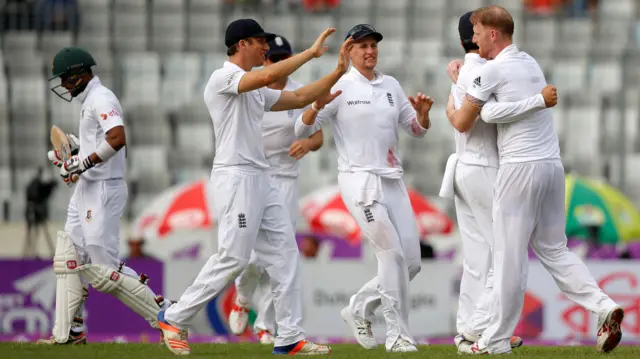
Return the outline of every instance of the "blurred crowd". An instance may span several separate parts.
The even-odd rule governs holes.
[[[525,7],[529,13],[539,15],[544,15],[544,16],[557,14],[565,16],[575,16],[579,17],[584,16],[592,16],[595,12],[599,0],[524,0]]]

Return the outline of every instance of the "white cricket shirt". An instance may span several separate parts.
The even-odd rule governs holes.
[[[493,94],[497,102],[511,102],[520,101],[538,95],[546,85],[544,74],[536,60],[526,53],[519,51],[515,45],[511,45],[501,51],[497,57],[480,68],[473,81],[473,85],[466,90],[468,94],[482,101],[488,101]],[[500,123],[497,128],[498,132],[497,140],[500,159],[500,164],[517,163],[548,160],[560,160],[560,152],[558,138],[554,127],[551,109],[545,109],[532,113],[526,113],[511,119],[511,123]]]
[[[213,123],[215,142],[215,155],[213,163],[213,169],[232,166],[241,166],[259,169],[266,169],[270,166],[265,157],[262,133],[262,124],[264,113],[269,110],[279,99],[281,92],[264,87],[253,91],[238,94],[238,85],[245,71],[233,63],[226,61],[223,67],[213,72],[204,90],[204,99]]]
[[[80,142],[79,157],[83,159],[96,151],[99,146],[106,141],[106,133],[111,129],[118,126],[124,126],[122,114],[122,108],[118,100],[111,90],[102,85],[98,77],[94,76],[82,93],[76,97],[82,103],[78,137]],[[124,178],[126,167],[126,147],[119,150],[116,154],[105,162],[99,163],[92,168],[82,173],[81,179],[93,181]]]
[[[332,92],[342,90],[342,94],[320,111],[315,122],[321,126],[326,122],[331,122],[338,155],[338,171],[343,172],[369,172],[387,178],[402,178],[403,171],[398,146],[398,126],[402,128],[414,137],[423,137],[427,131],[418,124],[415,111],[397,80],[376,71],[374,80],[370,81],[353,67],[333,87]],[[316,125],[308,126],[303,123],[301,115],[295,123],[295,132],[298,137],[309,136]]]
[[[460,162],[469,165],[474,165],[497,168],[499,164],[497,144],[497,134],[496,125],[486,123],[482,121],[476,120],[473,128],[465,133],[455,132],[455,140],[457,157]],[[466,53],[464,60],[464,64],[460,70],[457,83],[452,88],[456,109],[460,108],[463,102],[468,89],[472,86],[474,78],[473,75],[480,68],[485,65],[487,61],[475,53]]]
[[[294,125],[297,118],[303,113],[305,109],[293,109],[295,110],[267,112],[264,114],[262,126],[263,132],[264,148],[266,159],[270,166],[269,173],[271,174],[289,177],[298,177],[299,171],[299,161],[289,155],[289,149],[291,145],[297,138],[294,132]],[[285,91],[295,91],[305,85],[289,78],[284,88]]]

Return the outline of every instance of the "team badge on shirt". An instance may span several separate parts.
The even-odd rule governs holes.
[[[291,120],[293,118],[294,112],[293,110],[289,110],[286,112],[288,112],[288,116]]]
[[[86,221],[89,222],[92,220],[92,210],[90,209],[88,209],[86,213]]]
[[[394,107],[394,103],[393,98],[391,93],[387,92],[387,98],[390,106],[393,107]]]

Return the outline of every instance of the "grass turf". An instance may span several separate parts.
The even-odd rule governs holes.
[[[75,358],[108,359],[177,358],[161,344],[93,344],[73,346],[64,346],[54,347],[23,343],[0,343],[0,358],[9,359],[64,359]],[[530,347],[524,346],[513,351],[515,357],[563,359],[610,358],[640,358],[640,347],[620,347],[610,354],[601,354],[596,352],[594,347],[587,346],[575,347]],[[375,350],[367,351],[357,345],[347,345],[332,345],[333,352],[329,357],[333,359],[387,358],[391,357],[414,358],[460,358],[453,345],[443,345],[419,346],[419,352],[411,353],[387,354],[382,346]],[[257,344],[192,344],[190,358],[273,358],[270,346],[264,346]]]

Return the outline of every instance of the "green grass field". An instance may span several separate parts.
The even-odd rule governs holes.
[[[0,358],[7,359],[71,359],[75,358],[102,359],[113,358],[118,359],[177,358],[171,353],[162,344],[92,344],[80,346],[69,346],[53,347],[30,344],[8,343],[0,343]],[[640,358],[640,347],[620,347],[608,355],[597,353],[593,347],[525,347],[514,350],[514,357],[563,359],[610,358]],[[342,358],[347,359],[400,357],[405,358],[460,358],[453,345],[419,346],[419,353],[395,354],[387,354],[382,346],[376,350],[368,351],[356,345],[332,345],[333,353],[329,356],[334,359]],[[274,358],[271,354],[271,347],[254,344],[193,344],[191,358]]]

